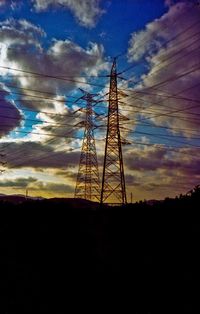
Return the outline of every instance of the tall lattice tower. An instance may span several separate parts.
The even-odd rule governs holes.
[[[94,132],[94,128],[95,126],[93,120],[93,116],[94,112],[92,108],[93,96],[92,94],[87,93],[81,98],[85,100],[87,104],[85,109],[86,117],[84,123],[85,129],[84,136],[83,140],[79,166],[75,191],[75,198],[82,198],[88,200],[96,200],[100,201],[100,183],[99,176],[98,163],[95,143]]]
[[[110,77],[109,101],[108,114],[107,131],[106,140],[104,161],[102,182],[101,199],[101,203],[112,203],[127,204],[126,194],[124,172],[122,152],[122,146],[120,132],[120,124],[119,126],[120,117],[118,109],[118,99],[117,78],[116,61],[115,57],[111,70]]]

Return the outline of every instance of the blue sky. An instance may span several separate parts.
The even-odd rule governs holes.
[[[109,79],[103,76],[109,75],[113,57],[120,55],[117,60],[118,72],[123,72],[118,79],[118,89],[128,95],[121,100],[120,111],[131,120],[126,125],[127,130],[122,130],[122,136],[128,138],[131,144],[123,147],[128,196],[132,191],[136,199],[170,197],[185,191],[199,183],[200,170],[198,164],[200,142],[199,137],[199,68],[199,6],[196,1],[148,0],[85,1],[75,0],[38,0],[22,1],[0,0],[0,37],[1,55],[0,62],[1,90],[0,118],[1,124],[0,135],[1,169],[0,186],[3,193],[21,193],[28,187],[32,195],[55,196],[73,196],[78,166],[83,129],[74,127],[84,119],[84,113],[74,114],[79,108],[86,106],[82,100],[75,100],[82,95],[79,88],[83,88],[93,93],[99,93],[101,99],[108,91]],[[105,129],[98,129],[96,133],[101,175],[104,146]],[[104,102],[96,106],[96,111],[103,113],[105,117],[97,123],[106,123],[107,104],[105,95]]]
[[[163,0],[159,0],[151,1],[135,1],[131,0],[121,1],[107,1],[101,1],[101,7],[104,12],[100,18],[96,26],[91,28],[86,27],[82,27],[82,25],[78,24],[72,13],[61,5],[55,8],[39,12],[39,13],[34,10],[31,4],[31,1],[23,1],[23,4],[19,4],[19,8],[11,10],[9,5],[5,10],[1,10],[1,19],[9,18],[12,17],[16,19],[25,18],[34,24],[39,25],[44,29],[47,34],[46,43],[53,38],[65,39],[68,38],[74,41],[83,47],[87,46],[89,41],[103,43],[105,50],[107,56],[114,56],[128,48],[128,42],[130,38],[130,34],[134,31],[140,30],[142,28],[149,22],[159,17],[168,10]]]

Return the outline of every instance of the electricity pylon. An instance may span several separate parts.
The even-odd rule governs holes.
[[[106,140],[104,160],[103,173],[102,182],[101,199],[101,203],[111,203],[126,204],[127,200],[126,197],[126,193],[123,162],[122,151],[122,144],[120,134],[120,125],[119,127],[120,115],[118,109],[118,99],[117,78],[116,61],[115,57],[111,70],[110,77],[109,101],[108,114],[107,131]]]
[[[93,97],[94,95],[87,93],[80,98],[86,100],[87,105],[85,110],[86,114],[85,122],[84,120],[83,124],[85,127],[84,136],[83,140],[79,166],[75,191],[75,198],[82,198],[88,200],[96,200],[100,201],[100,183],[99,176],[98,163],[95,142],[94,134],[94,130],[95,126],[93,120],[93,116],[94,112],[92,108]]]

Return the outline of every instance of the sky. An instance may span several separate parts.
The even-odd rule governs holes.
[[[83,123],[85,115],[84,110],[86,104],[82,97],[82,90],[96,95],[94,109],[99,116],[95,122],[97,126],[95,133],[100,175],[101,177],[105,146],[106,126],[106,118],[108,106],[109,76],[114,56],[117,57],[118,85],[120,98],[119,109],[120,113],[129,118],[121,128],[122,139],[126,139],[128,143],[123,145],[123,155],[127,197],[128,202],[132,193],[133,201],[171,197],[187,192],[200,182],[200,167],[199,163],[200,151],[200,96],[200,3],[195,0],[153,0],[27,0],[23,1],[0,0],[0,189],[1,194],[24,194],[27,188],[30,196],[57,197],[73,197],[75,187],[84,130]]]

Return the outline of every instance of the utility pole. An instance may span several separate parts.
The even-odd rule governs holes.
[[[75,193],[75,198],[82,198],[88,200],[93,200],[100,201],[100,183],[99,176],[98,163],[95,142],[94,134],[94,130],[95,126],[93,120],[93,116],[94,112],[92,108],[92,102],[94,102],[93,97],[94,95],[87,93],[80,98],[85,99],[87,103],[85,113],[86,111],[86,116],[85,120],[82,124],[85,126],[84,137],[83,139],[81,153],[79,167],[76,184]]]
[[[118,96],[117,79],[116,58],[115,58],[112,65],[110,76],[109,104],[108,111],[108,115],[107,130],[105,150],[103,172],[102,182],[101,199],[101,203],[110,203],[127,204],[125,183],[123,162],[122,151],[122,144],[120,134],[120,125],[119,127],[120,115],[118,109]]]

